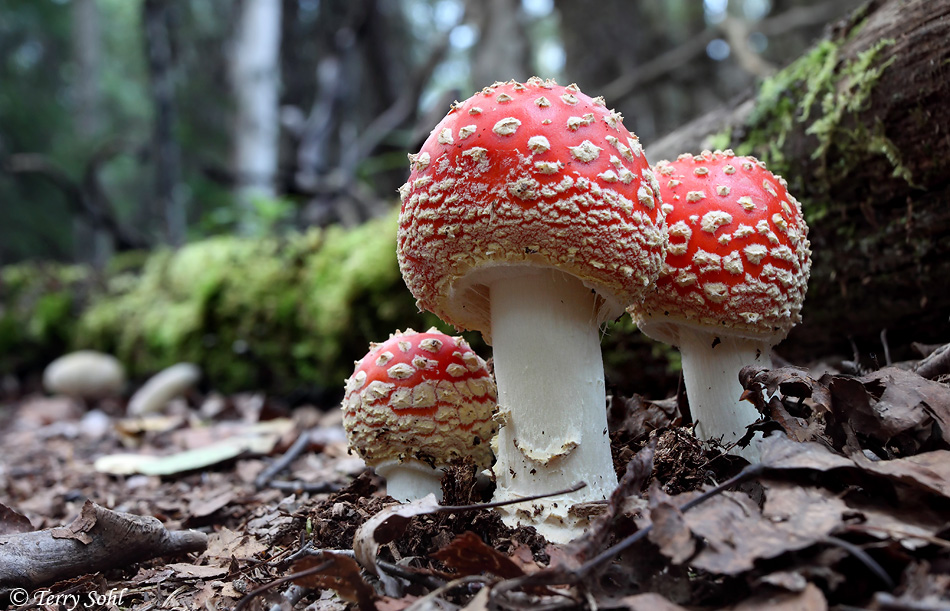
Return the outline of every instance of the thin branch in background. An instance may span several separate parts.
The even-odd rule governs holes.
[[[450,28],[434,44],[427,61],[415,70],[396,101],[365,128],[354,145],[345,151],[341,166],[346,175],[353,175],[359,163],[369,157],[379,144],[387,138],[391,133],[404,124],[414,113],[424,87],[430,80],[435,70],[445,57],[450,46],[449,36]]]
[[[81,181],[75,180],[60,166],[43,154],[22,153],[9,156],[5,161],[2,169],[10,174],[19,175],[35,174],[44,178],[64,193],[69,208],[76,215],[86,220],[92,227],[106,231],[114,240],[119,251],[145,248],[149,245],[146,240],[121,223],[118,219],[108,197],[103,191],[98,177],[102,167],[110,160],[125,150],[125,145],[119,142],[109,142],[94,153],[86,164]]]
[[[729,37],[728,20],[722,24],[713,25],[696,34],[683,44],[667,51],[640,65],[635,71],[623,74],[601,89],[602,95],[613,104],[617,104],[640,89],[679,69],[705,52],[707,45],[716,38],[722,36]],[[756,24],[754,30],[769,36],[781,35],[798,29],[824,24],[845,14],[853,7],[854,3],[827,2],[805,7],[796,7],[777,15],[766,18]],[[740,65],[758,76],[760,71],[766,72],[764,66],[756,63],[754,67],[740,58]],[[739,53],[749,53],[743,40],[729,40]]]

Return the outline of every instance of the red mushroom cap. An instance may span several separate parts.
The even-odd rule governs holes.
[[[752,157],[737,156],[730,150],[680,156],[675,162],[661,161],[654,166],[667,215],[669,242],[664,271],[642,304],[630,307],[631,315],[649,335],[663,334],[662,323],[669,322],[712,328],[743,337],[780,341],[799,320],[811,265],[807,228],[799,202],[788,192],[786,182],[766,169],[765,164]],[[656,337],[674,343],[669,337]]]
[[[496,386],[486,364],[461,337],[450,337],[433,328],[422,334],[410,329],[394,334],[385,342],[371,345],[370,352],[357,363],[353,374],[346,382],[343,423],[351,446],[371,467],[388,460],[400,461],[415,459],[441,468],[470,455],[481,468],[489,466],[492,459],[490,440],[497,428],[492,418],[496,405]]]
[[[579,278],[616,310],[640,299],[661,269],[665,239],[657,183],[636,136],[623,127],[620,114],[607,109],[602,98],[590,98],[573,85],[563,86],[534,77],[525,83],[497,83],[454,106],[429,136],[418,154],[410,155],[411,175],[400,191],[402,202],[398,235],[398,255],[403,277],[420,306],[460,328],[490,330],[483,282],[504,266],[522,265],[554,267]]]

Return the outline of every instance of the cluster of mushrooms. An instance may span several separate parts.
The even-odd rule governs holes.
[[[435,331],[398,333],[370,350],[347,382],[343,410],[352,448],[387,478],[388,492],[399,501],[439,492],[440,469],[469,456],[482,468],[491,467],[496,483],[495,501],[508,501],[570,488],[583,480],[587,487],[558,497],[512,504],[502,509],[505,523],[533,526],[550,541],[566,542],[581,532],[585,519],[571,510],[575,504],[606,499],[617,485],[608,439],[600,326],[628,311],[644,334],[680,348],[687,394],[698,437],[733,445],[760,416],[742,397],[737,371],[746,364],[770,367],[770,350],[799,320],[810,268],[809,242],[800,204],[787,192],[785,180],[770,173],[760,161],[728,151],[704,152],[649,166],[637,137],[623,126],[621,115],[571,86],[534,78],[524,82],[495,83],[452,107],[416,154],[410,154],[411,174],[401,193],[397,259],[404,279],[419,305],[459,329],[479,331],[493,349],[494,382],[484,363],[464,341]],[[731,450],[756,462],[755,443]]]

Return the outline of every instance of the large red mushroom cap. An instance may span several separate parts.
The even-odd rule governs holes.
[[[787,191],[786,182],[766,169],[765,164],[752,157],[738,156],[730,150],[680,156],[675,162],[661,161],[653,167],[660,182],[660,192],[666,209],[669,241],[665,268],[642,304],[630,307],[631,316],[650,336],[675,344],[676,340],[664,332],[664,322],[704,327],[745,338],[779,342],[799,320],[811,266],[807,228],[799,202]]]
[[[400,191],[402,202],[398,235],[398,257],[403,276],[420,307],[459,327],[490,333],[486,285],[508,266],[553,267],[576,277],[599,294],[614,317],[637,300],[658,275],[662,263],[665,237],[657,183],[636,136],[623,127],[620,114],[608,109],[602,98],[592,98],[580,92],[576,85],[560,86],[553,81],[533,78],[525,82],[496,83],[455,106],[434,129],[418,154],[410,155],[411,175]]]
[[[356,363],[354,374],[347,380],[343,405],[343,422],[351,447],[372,467],[387,461],[403,462],[415,460],[436,468],[448,466],[467,456],[472,458],[479,467],[487,469],[493,459],[489,443],[497,428],[492,419],[496,405],[496,386],[486,364],[461,337],[450,337],[433,328],[422,334],[409,329],[392,335],[387,341],[372,345],[368,354]]]

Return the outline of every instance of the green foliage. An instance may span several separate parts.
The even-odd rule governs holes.
[[[737,153],[755,155],[768,163],[771,169],[781,174],[796,174],[787,164],[783,151],[788,133],[799,124],[807,124],[806,133],[816,138],[817,142],[811,158],[821,161],[822,169],[830,148],[834,147],[841,162],[833,171],[846,172],[857,163],[873,155],[884,155],[894,167],[894,173],[911,183],[911,178],[901,162],[899,151],[880,133],[872,134],[854,117],[865,110],[874,86],[895,58],[880,62],[882,51],[896,43],[893,39],[883,39],[853,58],[842,61],[839,54],[840,42],[826,40],[761,85],[755,108],[747,123],[750,127],[743,141],[735,145]],[[854,36],[860,26],[849,33]]]
[[[826,40],[771,78],[761,84],[755,107],[748,121],[752,128],[744,141],[735,145],[736,153],[744,155],[755,155],[767,163],[775,171],[782,173],[784,164],[783,148],[787,134],[793,129],[796,122],[803,122],[807,120],[817,99],[833,91],[835,86],[834,69],[837,62],[838,45]]]
[[[0,373],[11,373],[23,371],[29,368],[41,368],[68,349],[73,335],[80,296],[90,277],[89,271],[82,266],[25,263],[0,268]]]
[[[336,392],[352,370],[352,362],[364,355],[370,341],[379,341],[400,326],[428,327],[435,320],[419,315],[398,271],[395,255],[395,213],[351,230],[336,227],[278,238],[215,237],[190,244],[175,252],[166,250],[151,254],[139,275],[121,272],[110,279],[108,291],[94,300],[82,317],[76,344],[113,352],[128,366],[133,376],[143,376],[185,359],[199,364],[214,387],[226,391],[259,388],[284,394],[300,389],[327,389]]]

